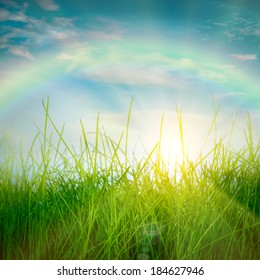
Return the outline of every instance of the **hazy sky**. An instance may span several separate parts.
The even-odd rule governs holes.
[[[130,100],[134,97],[130,135],[131,147],[140,154],[143,146],[149,150],[155,143],[159,136],[159,129],[162,113],[165,112],[164,141],[164,153],[167,158],[176,156],[179,152],[176,107],[182,108],[187,149],[194,154],[201,145],[214,114],[212,100],[220,107],[218,132],[220,137],[230,130],[235,111],[237,120],[232,144],[238,148],[244,143],[243,129],[247,112],[251,115],[255,139],[259,140],[260,104],[260,85],[259,81],[260,67],[260,1],[237,0],[230,1],[191,0],[179,1],[168,0],[96,1],[42,0],[28,1],[0,0],[0,134],[7,136],[15,147],[19,146],[19,139],[22,138],[25,146],[31,142],[37,130],[35,123],[42,129],[44,112],[42,108],[42,99],[50,96],[50,112],[54,121],[60,127],[64,122],[67,139],[74,145],[79,140],[80,130],[79,120],[82,119],[88,132],[93,132],[97,115],[100,111],[101,124],[110,136],[116,140],[124,129]]]

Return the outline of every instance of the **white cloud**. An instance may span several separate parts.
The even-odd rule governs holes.
[[[112,33],[121,34],[125,32],[125,30],[122,25],[121,22],[105,17],[98,16],[97,19],[99,22],[103,24],[107,31],[111,32]]]
[[[21,46],[13,46],[9,48],[9,51],[13,54],[17,56],[20,56],[30,60],[34,60],[35,58],[28,50]]]
[[[89,31],[85,33],[85,34],[88,39],[96,40],[107,41],[120,40],[122,36],[121,35],[121,34],[114,33],[110,33],[102,31]]]
[[[203,69],[198,71],[198,75],[204,78],[215,81],[222,82],[226,82],[227,80],[226,76],[222,73],[214,70]]]
[[[236,60],[241,61],[250,61],[257,60],[257,58],[256,54],[232,54],[228,56]]]
[[[182,88],[187,86],[183,79],[177,79],[172,76],[167,70],[159,67],[146,67],[130,66],[126,67],[123,65],[119,66],[114,66],[106,67],[102,66],[101,68],[93,66],[94,67],[89,67],[82,71],[84,76],[91,79],[111,83],[130,85],[139,86],[160,86],[178,88]]]
[[[260,36],[260,28],[255,30],[255,34],[256,36]]]
[[[234,32],[229,31],[225,31],[224,34],[228,37],[229,41],[232,41],[236,39],[237,37],[236,33]]]
[[[73,20],[69,18],[63,17],[55,17],[53,21],[53,22],[55,25],[56,26],[64,28],[69,28],[67,27],[72,28],[73,26]]]
[[[58,5],[52,0],[36,0],[36,1],[41,8],[47,11],[55,11],[59,10],[59,5]]]
[[[15,38],[24,38],[23,43],[26,42],[26,48],[33,49],[40,47],[37,51],[42,50],[41,45],[47,45],[52,46],[61,53],[66,46],[70,46],[72,51],[74,47],[78,49],[78,46],[88,46],[88,43],[92,41],[113,41],[122,40],[122,34],[124,31],[119,22],[102,18],[97,18],[97,27],[89,29],[84,26],[76,26],[73,18],[61,17],[55,17],[49,20],[45,18],[38,18],[25,15],[25,10],[15,11],[10,11],[4,8],[5,9],[0,9],[0,21],[19,21],[25,23],[22,27],[16,27],[11,25],[2,27],[3,33],[0,39],[0,49],[9,49],[12,45]],[[69,56],[74,56],[74,49],[71,53],[69,49]],[[75,68],[75,58],[74,60],[72,68]],[[39,3],[46,3],[48,2],[41,1]]]
[[[215,22],[214,25],[222,27],[226,27],[229,25],[225,22]]]
[[[16,9],[21,9],[26,8],[28,7],[28,3],[25,2],[21,4],[19,4],[15,1],[11,0],[0,0],[0,4],[1,2],[4,6]]]
[[[50,35],[50,37],[58,41],[62,41],[69,40],[71,41],[77,39],[77,35],[79,35],[75,32],[67,30],[65,31],[61,31],[53,29],[50,28],[48,31],[48,35]]]
[[[189,57],[185,58],[174,59],[170,57],[164,55],[158,52],[151,52],[153,53],[148,53],[138,56],[137,58],[135,57],[132,58],[131,61],[135,61],[135,59],[138,63],[140,60],[145,63],[151,64],[152,63],[158,63],[165,66],[166,64],[171,70],[174,69],[197,69],[201,66],[195,60],[188,58]]]
[[[240,41],[245,40],[250,36],[255,37],[260,35],[260,23],[259,18],[257,14],[252,14],[250,17],[244,18],[241,17],[241,12],[238,12],[231,16],[229,20],[226,20],[222,22],[215,22],[214,25],[218,27],[220,29],[222,29],[223,34],[227,37],[229,41]],[[228,9],[231,7],[227,8]]]
[[[94,40],[110,41],[111,40],[122,40],[122,36],[125,31],[125,30],[120,22],[109,18],[103,17],[97,17],[97,22],[99,23],[99,27],[98,29],[90,30],[87,31],[83,34],[85,35],[87,40],[91,39]]]
[[[8,44],[10,37],[8,35],[4,35],[0,37],[0,49],[3,49],[8,48]]]
[[[80,46],[76,47],[76,45],[70,52],[69,50],[60,52],[56,57],[57,60],[62,62],[66,63],[66,69],[67,71],[71,71],[79,67],[85,67],[90,61],[90,53],[89,55],[90,50],[88,47],[84,46]]]
[[[13,21],[22,22],[27,22],[28,18],[24,13],[23,11],[18,12],[16,13],[12,13],[7,10],[3,9],[1,10],[0,11],[0,21],[11,21],[9,20]]]
[[[247,94],[243,92],[236,92],[230,91],[232,92],[218,93],[217,93],[213,95],[215,101],[216,100],[223,100],[223,99],[235,97],[235,98],[238,97],[245,97]]]
[[[26,42],[26,47],[32,49],[36,49],[39,45],[40,47],[44,44],[55,44],[55,47],[63,47],[64,43],[70,41],[70,46],[82,39],[83,35],[82,36],[83,31],[81,31],[74,27],[70,19],[62,18],[56,19],[50,22],[43,18],[38,19],[33,17],[28,17],[22,14],[12,14],[8,11],[4,10],[0,12],[0,21],[11,20],[9,19],[22,21],[25,23],[21,29],[21,27],[7,26],[3,26],[2,29],[4,32],[0,39],[0,48],[4,48],[8,49],[12,45],[13,39],[20,38],[24,38],[23,44]],[[63,27],[63,25],[69,26],[71,23],[72,27]]]

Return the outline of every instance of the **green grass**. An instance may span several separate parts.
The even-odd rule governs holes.
[[[81,151],[77,152],[73,147],[69,146],[63,136],[64,128],[58,129],[49,115],[49,102],[44,105],[46,116],[43,131],[36,136],[26,157],[22,156],[18,159],[10,156],[0,165],[0,259],[190,259],[260,259],[260,166],[259,143],[253,144],[252,132],[249,116],[247,124],[248,128],[246,132],[247,146],[236,152],[222,140],[216,141],[211,151],[204,155],[202,150],[196,161],[191,161],[185,153],[182,126],[181,113],[177,111],[184,156],[183,162],[172,173],[160,157],[160,141],[143,160],[137,160],[128,152],[128,134],[130,119],[130,109],[128,116],[126,128],[117,142],[99,130],[99,118],[97,118],[94,146],[91,144],[82,122]],[[41,145],[40,154],[37,154],[37,143]],[[215,116],[211,129],[215,127]],[[58,141],[53,140],[58,136]]]

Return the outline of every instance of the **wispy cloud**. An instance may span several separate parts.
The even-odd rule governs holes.
[[[56,61],[64,62],[66,65],[66,70],[69,71],[69,72],[74,70],[83,66],[85,67],[90,61],[89,49],[85,46],[77,46],[79,47],[74,47],[73,50],[69,51],[63,51],[57,55],[56,59],[58,60]]]
[[[49,28],[46,34],[49,39],[54,39],[56,41],[64,42],[68,42],[73,40],[77,40],[78,38],[78,33],[72,30],[66,30],[68,31],[62,30],[58,30],[54,28]]]
[[[174,88],[182,88],[187,86],[185,79],[175,78],[170,72],[165,69],[157,67],[150,67],[142,66],[144,67],[132,66],[125,67],[122,65],[120,66],[101,67],[99,68],[93,67],[89,67],[82,71],[83,74],[86,78],[102,82],[118,84],[130,85],[135,86],[158,86]]]
[[[57,4],[52,0],[36,0],[36,1],[41,8],[47,11],[56,11],[60,9],[58,8],[60,8],[58,4]]]
[[[257,55],[255,54],[232,54],[228,56],[235,60],[240,61],[252,61],[257,60]]]
[[[104,17],[98,16],[97,19],[100,23],[102,23],[108,32],[113,33],[121,34],[125,32],[125,30],[122,25],[121,22],[118,21],[107,17]]]
[[[153,63],[162,65],[166,65],[171,69],[198,69],[199,65],[198,65],[197,61],[194,60],[187,57],[181,58],[176,59],[168,56],[163,55],[162,53],[156,52],[150,52],[152,53],[148,53],[141,55],[137,56],[137,58],[133,57],[131,60],[133,61],[138,60],[137,62],[141,60],[142,62],[150,64]]]
[[[86,37],[89,39],[100,41],[109,41],[120,40],[122,38],[121,34],[115,33],[110,33],[102,31],[89,31],[85,33]]]
[[[234,41],[232,40],[238,39],[237,34],[234,32],[228,31],[224,31],[224,35],[228,38],[229,41]]]
[[[226,24],[224,34],[228,37],[230,41],[237,40],[242,40],[249,36],[257,37],[260,36],[260,21],[256,19],[247,20],[239,18],[235,18],[235,19],[231,21],[227,21]]]
[[[230,42],[239,41],[243,41],[249,39],[249,37],[256,37],[260,36],[260,26],[259,15],[257,9],[254,12],[251,8],[247,10],[247,4],[245,3],[239,7],[235,4],[233,5],[229,3],[227,4],[221,4],[222,8],[226,10],[222,17],[219,17],[218,21],[214,21],[213,25],[218,28],[220,32],[226,36]],[[250,10],[250,14],[249,11]]]
[[[1,31],[0,48],[4,49],[4,48],[8,49],[16,40],[22,42],[21,46],[25,46],[29,50],[35,50],[35,56],[42,51],[41,46],[48,45],[50,49],[55,50],[59,53],[63,53],[63,57],[71,57],[70,62],[74,60],[73,64],[75,65],[75,55],[70,53],[66,54],[67,51],[63,51],[65,45],[76,46],[78,51],[79,46],[83,45],[87,46],[94,41],[117,41],[122,40],[125,31],[120,22],[102,17],[96,18],[96,25],[90,28],[85,25],[78,25],[75,23],[76,19],[65,17],[55,17],[50,19],[44,18],[38,18],[31,16],[27,16],[23,10],[20,10],[15,12],[7,8],[0,11],[0,21],[8,21],[13,20],[25,23],[20,27],[9,25],[0,27]],[[19,42],[14,44],[18,46]],[[21,41],[20,38],[24,39]]]
[[[214,70],[203,69],[198,71],[198,75],[204,78],[215,81],[222,82],[226,82],[227,80],[226,76],[222,73],[218,71]]]
[[[16,13],[11,12],[5,9],[1,9],[3,10],[0,10],[0,21],[12,21],[23,22],[27,22],[28,18],[24,13],[23,11],[20,11]]]
[[[230,91],[231,92],[217,93],[213,95],[214,99],[214,100],[218,101],[216,100],[221,100],[229,98],[245,97],[248,95],[244,92],[240,92]]]
[[[24,9],[28,7],[28,3],[24,2],[21,4],[17,3],[16,1],[10,0],[0,0],[0,3],[7,7],[13,8],[16,9]]]
[[[55,17],[53,21],[53,22],[56,26],[66,28],[70,28],[74,27],[73,20],[74,19],[63,17]]]
[[[97,23],[101,24],[98,29],[93,30],[89,30],[85,32],[85,35],[87,39],[95,40],[100,41],[106,41],[121,40],[122,38],[123,32],[124,34],[126,30],[125,30],[120,22],[106,17],[99,17],[101,16],[97,17]]]
[[[30,60],[34,60],[35,58],[27,49],[21,46],[11,46],[9,49],[9,51],[13,54],[17,56],[20,56]]]

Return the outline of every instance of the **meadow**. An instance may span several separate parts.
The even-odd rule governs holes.
[[[110,138],[99,126],[99,118],[96,124],[95,139],[93,143],[89,140],[89,135],[81,121],[82,132],[80,144],[81,150],[77,151],[67,143],[63,135],[64,127],[60,129],[56,126],[49,114],[49,102],[44,104],[46,116],[43,131],[36,136],[26,156],[8,156],[0,165],[0,259],[62,259],[89,259],[93,260],[134,259],[210,259],[260,259],[260,143],[253,143],[252,132],[249,115],[247,121],[246,146],[237,151],[224,143],[223,139],[216,140],[211,150],[204,153],[203,149],[196,160],[190,160],[185,152],[181,112],[177,111],[179,122],[179,132],[183,146],[183,160],[176,165],[175,169],[171,171],[160,155],[160,134],[158,142],[146,157],[140,160],[129,152],[128,134],[130,122],[131,107],[129,112],[125,130],[117,142]],[[36,145],[40,145],[40,155],[36,151]],[[214,117],[210,130],[214,126],[217,116]],[[55,135],[59,141],[53,141]]]

